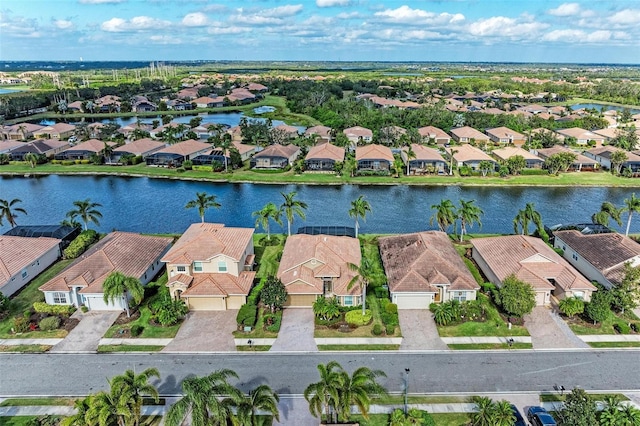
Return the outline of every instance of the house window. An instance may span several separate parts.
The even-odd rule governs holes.
[[[584,292],[582,291],[574,291],[573,294],[573,296],[580,299],[584,299]]]
[[[343,299],[343,305],[346,306],[353,306],[353,296],[344,296]]]
[[[28,275],[28,273],[26,269],[22,271],[21,275],[24,280]]]
[[[54,292],[53,295],[53,302],[57,304],[66,304],[67,302],[67,297],[66,293],[60,292]]]
[[[186,272],[186,267],[184,266],[177,266],[177,271],[180,272]]]
[[[451,299],[454,300],[461,302],[463,302],[467,300],[467,292],[463,291],[455,291],[451,293],[453,294],[452,295]]]
[[[225,261],[219,261],[218,264],[218,271],[221,272],[227,272],[227,265]]]
[[[573,253],[572,256],[572,258],[576,261],[578,261],[578,257],[577,254]]]
[[[194,272],[202,272],[203,268],[203,266],[202,262],[194,262],[193,267]]]

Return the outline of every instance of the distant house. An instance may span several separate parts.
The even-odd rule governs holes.
[[[491,152],[492,156],[501,163],[506,161],[515,156],[520,156],[524,158],[526,162],[526,168],[542,168],[544,161],[540,158],[530,152],[519,147],[503,147],[505,148],[496,149]]]
[[[40,125],[29,123],[19,123],[10,126],[6,126],[2,128],[2,139],[7,140],[12,140],[16,141],[20,140],[25,141],[29,139],[34,137],[34,133],[45,127]]]
[[[120,272],[126,276],[138,279],[143,286],[153,280],[162,270],[163,266],[160,259],[169,248],[172,242],[172,238],[149,236],[125,232],[112,232],[102,239],[57,275],[39,288],[44,293],[46,303],[56,305],[70,305],[79,306],[84,305],[93,310],[119,310],[128,308],[128,301],[124,297],[108,302],[104,302],[103,283],[112,272]]]
[[[0,293],[8,297],[12,296],[28,283],[52,264],[60,257],[60,244],[61,240],[53,238],[32,238],[17,236],[0,235]]]
[[[82,112],[83,108],[83,102],[81,101],[75,101],[68,104],[67,105],[67,110],[70,112]]]
[[[551,156],[560,153],[571,153],[576,155],[576,159],[570,167],[568,171],[594,171],[598,166],[598,162],[595,160],[578,153],[568,148],[556,145],[550,148],[540,148],[531,150],[531,152],[539,157],[544,161]]]
[[[490,282],[500,287],[506,278],[513,275],[518,279],[531,285],[536,295],[536,305],[548,305],[551,301],[551,295],[559,299],[572,296],[579,297],[586,301],[590,301],[592,292],[597,290],[594,286],[541,239],[529,236],[519,235],[506,236],[472,239],[472,257]]]
[[[232,89],[230,93],[225,96],[231,103],[240,104],[247,104],[253,102],[257,99],[256,95],[255,95],[248,90],[244,88],[235,88],[237,89]]]
[[[255,229],[226,227],[222,224],[210,223],[196,223],[191,225],[161,260],[167,264],[168,279],[167,286],[172,297],[183,299],[190,310],[225,310],[238,309],[245,303],[255,277],[253,270],[254,259],[253,234]]]
[[[426,126],[418,129],[418,132],[423,140],[423,141],[428,143],[432,141],[439,145],[446,145],[450,143],[451,137],[445,132],[441,129],[433,126]]]
[[[247,84],[246,89],[252,92],[263,93],[268,91],[268,87],[258,83],[252,83],[254,82]]]
[[[160,126],[150,131],[150,136],[153,138],[160,138],[163,136],[163,132],[167,131],[167,129],[175,129],[173,135],[174,137],[179,138],[183,137],[188,130],[189,130],[188,126],[181,123],[173,122],[168,123]]]
[[[273,144],[253,156],[250,163],[250,168],[265,169],[281,169],[293,164],[300,152],[300,148],[294,145],[287,145]]]
[[[104,150],[105,144],[115,148],[118,144],[110,141],[106,142],[95,139],[91,139],[74,146],[73,146],[55,154],[54,157],[57,160],[90,160],[93,155],[99,155]]]
[[[613,127],[603,128],[605,129],[594,130],[593,133],[594,133],[605,138],[605,141],[608,142],[614,139],[620,135],[621,131],[619,128]]]
[[[340,162],[344,161],[345,149],[334,145],[330,143],[321,143],[311,148],[305,158],[305,169],[308,171],[324,171],[333,172],[336,162]]]
[[[152,129],[152,125],[140,122],[136,122],[123,126],[117,130],[121,133],[127,138],[133,135],[133,133],[137,131],[140,132],[145,132],[149,133]]]
[[[148,138],[141,139],[135,140],[118,147],[113,150],[112,161],[116,162],[120,161],[121,157],[126,156],[142,157],[143,160],[149,155],[162,149],[166,146],[164,143]]]
[[[35,239],[43,237],[56,239],[60,241],[60,246],[61,250],[65,249],[81,232],[81,228],[79,228],[63,225],[20,225],[12,228],[4,234],[5,236],[24,237],[33,238]]]
[[[192,101],[192,103],[195,103],[198,108],[209,108],[220,107],[224,106],[225,102],[223,97],[216,97],[214,98],[206,96],[204,97],[200,97]]]
[[[98,111],[102,113],[109,112],[119,112],[121,104],[121,98],[117,96],[112,95],[109,95],[96,99],[94,103],[98,106]]]
[[[256,153],[257,147],[254,145],[244,144],[240,142],[236,141],[231,142],[233,145],[238,151],[241,157],[242,161],[245,161],[249,159],[253,155]]]
[[[1,141],[0,144],[0,154],[5,154],[10,153],[15,150],[17,149],[21,149],[23,147],[27,145],[27,143],[20,141],[6,140],[8,141]]]
[[[379,238],[380,254],[387,277],[392,302],[397,304],[398,309],[429,309],[430,303],[440,303],[452,300],[462,301],[476,300],[476,294],[480,287],[456,250],[447,234],[439,231],[424,232],[384,237]]]
[[[634,173],[640,172],[640,155],[633,152],[629,152],[613,146],[602,146],[604,147],[594,148],[583,153],[585,157],[591,158],[598,162],[603,168],[610,170],[612,166],[611,161],[611,155],[615,152],[624,152],[628,159],[620,166],[622,170],[629,168]]]
[[[355,126],[343,130],[344,134],[354,147],[355,146],[370,143],[373,137],[373,132],[369,129],[359,126]]]
[[[572,138],[575,144],[582,145],[588,145],[590,141],[597,147],[602,146],[606,139],[605,137],[584,129],[576,127],[572,128],[560,129],[555,132],[562,136],[566,144],[568,138]]]
[[[156,111],[158,108],[157,104],[151,102],[144,96],[136,96],[132,101],[132,111],[137,112],[149,112]]]
[[[43,140],[42,138],[28,143],[23,143],[22,145],[15,148],[10,151],[11,159],[14,161],[24,161],[24,157],[29,153],[31,153],[48,158],[54,157],[54,155],[70,147],[70,142],[52,139]],[[2,151],[2,144],[8,142],[0,142],[0,154]]]
[[[274,127],[274,130],[281,132],[285,137],[287,139],[294,139],[298,137],[299,135],[299,130],[297,127],[284,124],[280,124],[280,125]]]
[[[190,102],[180,99],[177,99],[173,100],[169,100],[165,101],[166,104],[168,109],[171,110],[179,111],[190,110],[194,109],[194,105]]]
[[[276,276],[281,280],[287,290],[288,296],[285,306],[290,307],[311,307],[316,298],[323,296],[328,297],[336,297],[342,306],[356,306],[361,304],[361,289],[357,284],[347,289],[349,283],[356,274],[347,266],[351,264],[360,265],[361,259],[359,239],[343,236],[296,234],[287,238]]]
[[[390,172],[391,165],[394,161],[394,157],[389,147],[375,144],[369,144],[371,145],[359,146],[356,149],[356,154],[357,168],[359,172],[363,171]]]
[[[151,166],[172,167],[181,167],[183,162],[191,159],[201,154],[207,153],[212,150],[212,146],[207,143],[196,141],[191,139],[185,141],[176,143],[165,147],[146,156],[145,160],[147,165]]]
[[[450,133],[455,141],[461,144],[465,143],[478,142],[489,142],[490,140],[488,136],[473,128],[468,126],[463,127],[451,129]]]
[[[474,170],[478,170],[479,166],[482,161],[488,161],[492,163],[496,166],[497,162],[483,151],[469,144],[464,144],[457,146],[452,146],[445,149],[449,156],[453,155],[454,165],[458,167],[466,166]]]
[[[512,130],[506,127],[498,127],[496,128],[487,129],[486,132],[492,142],[496,143],[505,144],[511,144],[520,147],[525,144],[526,140],[525,135]]]
[[[415,144],[411,144],[411,149],[414,155],[413,157],[409,157],[409,150],[404,148],[401,152],[402,159],[405,163],[409,162],[408,173],[410,175],[416,175],[428,173],[445,173],[447,166],[447,162],[437,150],[423,145]]]
[[[49,126],[44,127],[32,133],[35,138],[48,139],[55,139],[62,140],[67,139],[73,135],[75,130],[76,126],[65,123],[56,123],[56,124]]]
[[[624,264],[628,263],[635,267],[640,266],[640,245],[627,236],[617,233],[584,234],[576,230],[567,230],[563,231],[554,231],[554,247],[558,248],[563,250],[563,257],[589,280],[597,282],[609,289],[621,283],[624,276]]]
[[[323,142],[331,142],[333,138],[332,135],[333,129],[329,127],[320,125],[319,126],[315,126],[307,128],[304,132],[305,136],[317,136],[318,143]]]

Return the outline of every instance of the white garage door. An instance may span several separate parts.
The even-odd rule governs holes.
[[[108,304],[105,302],[103,297],[95,296],[87,296],[84,303],[88,306],[90,310],[120,310],[120,304],[116,302],[116,304]]]
[[[413,295],[393,294],[392,301],[398,305],[398,309],[428,309],[430,304],[432,303],[432,295]]]

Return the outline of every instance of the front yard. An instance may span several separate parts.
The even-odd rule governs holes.
[[[610,312],[606,320],[601,323],[595,324],[580,316],[569,317],[563,316],[563,318],[567,323],[573,332],[578,335],[593,335],[600,334],[604,335],[611,334],[639,334],[636,330],[640,330],[640,322],[636,316],[631,312],[623,315]]]

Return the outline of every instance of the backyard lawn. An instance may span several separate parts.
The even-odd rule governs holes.
[[[256,277],[258,279],[276,275],[278,270],[280,257],[284,248],[283,235],[271,235],[271,243],[266,242],[266,234],[254,234],[253,238],[255,254],[255,260],[257,264]],[[265,244],[274,244],[264,246],[260,243],[261,239]]]

